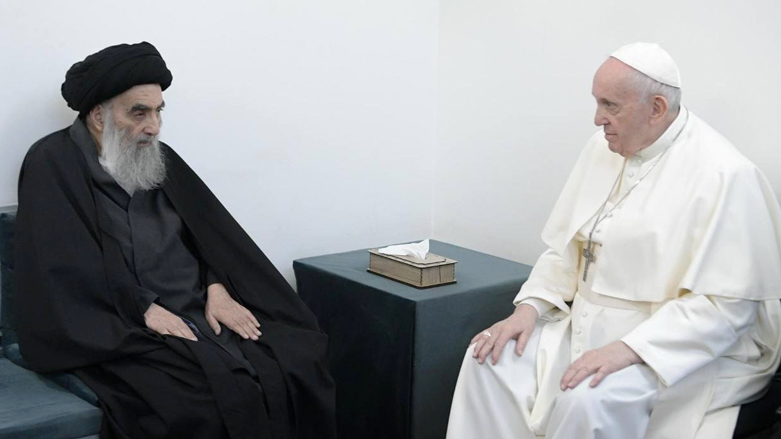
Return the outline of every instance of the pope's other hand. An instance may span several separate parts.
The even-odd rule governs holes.
[[[585,352],[582,356],[572,363],[563,376],[560,383],[561,390],[572,389],[589,376],[595,375],[590,383],[590,387],[595,387],[608,375],[634,364],[639,364],[643,363],[642,358],[638,356],[636,352],[623,342],[618,340],[603,347]]]

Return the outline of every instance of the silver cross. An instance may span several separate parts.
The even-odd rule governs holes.
[[[583,279],[584,283],[586,281],[590,265],[596,261],[596,258],[593,252],[593,248],[594,244],[591,240],[589,240],[587,246],[583,249],[582,254],[586,262],[585,263]]]

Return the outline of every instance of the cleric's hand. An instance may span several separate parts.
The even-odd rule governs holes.
[[[260,324],[252,313],[246,308],[235,301],[221,283],[215,283],[208,286],[207,291],[207,301],[205,309],[205,316],[208,323],[217,336],[221,333],[220,322],[245,339],[251,339],[256,341],[261,334],[259,330]]]
[[[622,341],[618,340],[601,348],[585,352],[582,356],[572,363],[565,373],[560,383],[561,390],[571,389],[575,387],[586,378],[594,373],[595,377],[590,381],[590,387],[595,387],[608,375],[634,364],[640,364],[644,361],[631,348]]]
[[[145,322],[148,328],[162,335],[170,335],[188,339],[193,341],[197,341],[196,337],[188,326],[181,318],[153,302],[147,310],[144,315]]]
[[[516,307],[516,308],[511,316],[501,321],[496,323],[489,328],[473,337],[470,344],[476,343],[472,355],[482,365],[490,352],[492,361],[494,366],[498,361],[503,348],[510,339],[517,339],[515,351],[518,356],[521,356],[534,330],[538,316],[538,312],[532,305],[522,304]]]

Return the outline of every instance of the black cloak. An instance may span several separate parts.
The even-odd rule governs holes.
[[[159,335],[146,327],[135,293],[137,286],[124,261],[117,241],[100,226],[106,222],[96,207],[88,164],[67,128],[39,140],[25,156],[19,180],[19,204],[17,220],[16,265],[20,349],[26,361],[38,372],[73,371],[99,396],[105,417],[101,438],[187,437],[196,438],[335,438],[334,385],[326,365],[327,337],[319,329],[315,318],[277,270],[201,180],[168,145],[164,145],[168,174],[162,188],[191,234],[201,256],[237,301],[249,309],[262,324],[260,340],[239,342],[242,351],[258,373],[257,382],[228,353],[212,344]]]

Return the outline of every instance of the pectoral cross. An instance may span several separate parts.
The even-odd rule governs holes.
[[[592,263],[595,262],[596,258],[593,252],[594,241],[589,240],[587,246],[583,249],[582,254],[586,262],[585,263],[583,278],[584,283],[587,278],[589,268]]]

